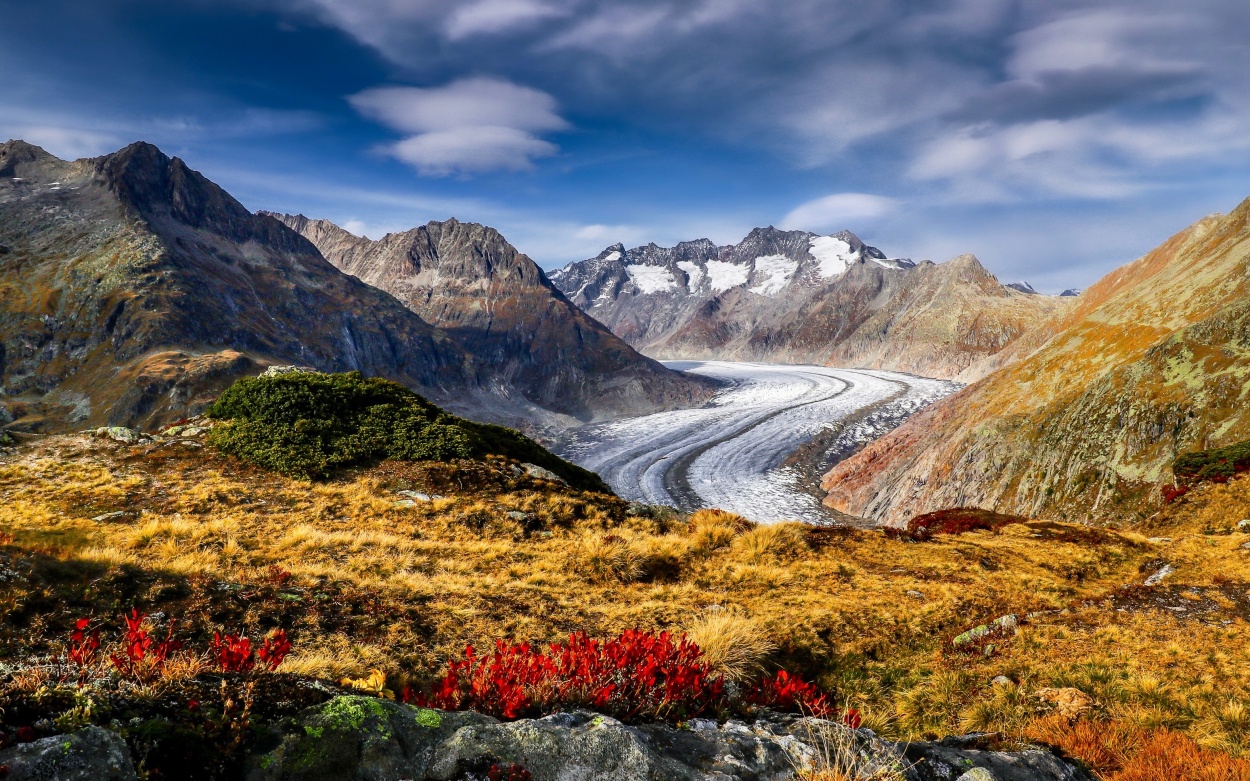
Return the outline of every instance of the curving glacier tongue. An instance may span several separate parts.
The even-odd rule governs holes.
[[[800,472],[783,465],[790,453],[832,428],[841,449],[880,436],[911,412],[958,389],[958,384],[894,373],[806,366],[710,361],[672,361],[668,367],[718,379],[727,385],[706,407],[624,419],[580,429],[562,446],[560,454],[600,474],[622,497],[647,503],[671,505],[688,510],[710,506],[732,511],[758,522],[790,520],[827,524],[832,518],[813,495],[802,490]]]

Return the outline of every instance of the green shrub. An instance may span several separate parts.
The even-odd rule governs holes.
[[[221,451],[289,476],[309,479],[326,477],[337,469],[386,459],[440,461],[496,455],[536,464],[564,477],[572,486],[590,490],[609,491],[597,475],[560,459],[524,435],[505,427],[475,423],[448,413],[399,384],[380,378],[366,378],[359,373],[333,374],[295,372],[273,376],[241,378],[225,391],[207,411],[209,417],[227,422],[214,428],[208,441]]]
[[[1209,481],[1224,482],[1237,474],[1250,470],[1250,442],[1242,442],[1222,448],[1184,454],[1177,457],[1173,465],[1173,471],[1178,480],[1184,484],[1191,484]]]

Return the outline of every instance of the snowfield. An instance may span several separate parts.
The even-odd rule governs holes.
[[[639,265],[627,265],[626,270],[631,280],[642,294],[651,294],[665,292],[671,292],[677,290],[676,278],[668,268]]]
[[[671,505],[687,510],[710,506],[732,511],[758,522],[795,520],[827,524],[832,518],[815,497],[800,487],[800,474],[782,463],[792,452],[826,430],[832,428],[839,453],[884,434],[912,412],[959,389],[960,384],[888,372],[839,369],[811,366],[722,362],[670,361],[668,367],[719,379],[728,384],[707,406],[609,422],[578,429],[560,449],[561,455],[600,474],[622,498],[654,504]]]

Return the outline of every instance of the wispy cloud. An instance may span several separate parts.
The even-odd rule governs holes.
[[[806,202],[793,209],[782,219],[781,227],[790,230],[806,230],[816,232],[832,232],[864,225],[894,211],[900,205],[896,199],[877,195],[861,193],[836,193]]]

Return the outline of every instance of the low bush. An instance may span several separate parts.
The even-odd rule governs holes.
[[[1221,448],[1184,454],[1177,457],[1173,464],[1173,472],[1182,488],[1205,482],[1226,482],[1236,475],[1250,471],[1250,440]]]
[[[462,659],[450,661],[446,674],[426,692],[406,688],[402,695],[405,702],[447,710],[473,710],[505,719],[538,717],[570,709],[589,709],[631,722],[665,721],[675,723],[701,716],[721,716],[733,709],[745,713],[759,707],[827,718],[835,714],[829,696],[797,676],[782,671],[740,688],[744,695],[737,699],[728,696],[724,677],[708,662],[699,646],[684,635],[677,639],[669,633],[627,630],[615,638],[601,641],[581,632],[545,647],[496,640],[494,651],[481,655],[471,646],[466,648]],[[859,725],[859,713],[849,710],[840,716],[847,724]]]
[[[474,710],[507,719],[544,715],[571,708],[592,709],[625,720],[655,720],[678,721],[715,712],[721,704],[725,684],[702,659],[698,647],[684,638],[676,640],[669,634],[628,630],[612,640],[600,641],[580,632],[542,649],[526,643],[496,642],[494,651],[480,656],[472,646],[466,647],[463,659],[450,662],[446,675],[426,694],[405,691],[405,700],[447,710]]]
[[[921,515],[911,519],[904,528],[884,528],[885,534],[891,538],[917,542],[927,541],[938,535],[956,535],[978,530],[996,531],[1007,525],[1026,522],[1027,519],[975,508],[951,508]]]
[[[335,374],[293,372],[279,375],[242,378],[229,387],[205,413],[209,417],[227,422],[211,431],[209,442],[223,452],[289,476],[307,479],[323,478],[344,467],[390,459],[410,461],[446,461],[495,455],[535,464],[556,473],[576,488],[608,492],[608,488],[595,474],[562,460],[519,432],[499,426],[476,423],[448,413],[398,383],[379,378],[366,378],[358,372]]]

